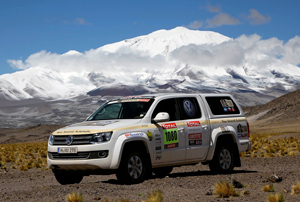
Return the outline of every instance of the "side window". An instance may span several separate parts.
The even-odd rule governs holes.
[[[170,121],[180,120],[180,113],[177,104],[176,106],[176,101],[173,97],[172,99],[168,99],[160,101],[156,107],[153,113],[151,118],[153,119],[159,112],[166,112],[168,113],[170,117]]]
[[[196,98],[192,97],[188,97],[186,98],[177,98],[179,106],[180,106],[181,110],[181,119],[183,120],[188,119],[192,119],[201,118],[201,111],[199,105],[199,104]]]
[[[240,114],[240,112],[238,108],[234,102],[230,97],[207,97],[205,98],[211,110],[214,115],[219,115],[236,114]]]

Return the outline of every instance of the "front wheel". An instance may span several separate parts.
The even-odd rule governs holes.
[[[229,144],[224,144],[217,146],[213,159],[209,164],[209,167],[212,172],[217,173],[226,174],[231,173],[234,168],[234,157],[233,148],[232,144],[227,143]]]
[[[124,154],[124,155],[116,175],[119,181],[120,181],[126,184],[134,184],[143,182],[146,179],[149,167],[150,166],[147,167],[146,157],[145,154],[137,151],[129,151]]]
[[[83,177],[83,175],[75,173],[61,172],[59,173],[54,173],[56,180],[62,185],[72,184],[79,183],[82,181]]]

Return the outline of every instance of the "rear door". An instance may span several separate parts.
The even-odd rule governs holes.
[[[181,118],[184,122],[184,130],[186,134],[185,138],[186,148],[186,160],[197,159],[204,159],[207,153],[209,147],[210,135],[210,127],[208,123],[207,116],[203,107],[202,100],[197,96],[195,97],[186,97],[177,99],[178,104],[181,110]]]

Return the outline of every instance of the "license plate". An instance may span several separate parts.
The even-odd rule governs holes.
[[[77,153],[77,148],[75,147],[67,147],[65,148],[58,148],[57,153],[62,153],[60,154],[65,153]]]

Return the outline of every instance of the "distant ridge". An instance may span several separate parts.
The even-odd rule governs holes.
[[[286,94],[275,99],[265,104],[257,106],[245,108],[245,112],[247,117],[251,118],[255,117],[256,118],[251,121],[259,121],[264,120],[265,123],[279,123],[299,120],[299,125],[300,123],[300,90],[296,90],[296,91]]]

